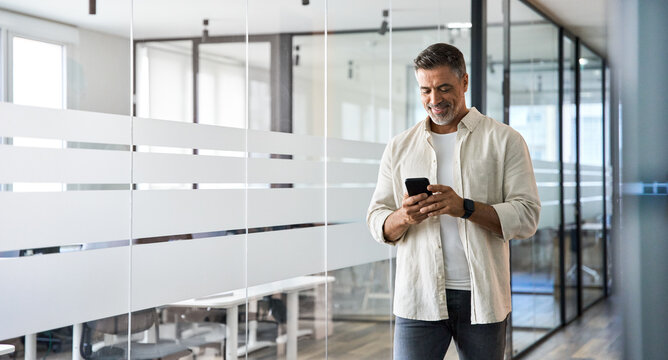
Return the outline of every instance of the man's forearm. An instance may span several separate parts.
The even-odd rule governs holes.
[[[410,224],[405,223],[397,210],[392,213],[387,217],[383,226],[383,232],[384,236],[387,241],[393,242],[397,240],[407,231],[410,226]]]
[[[469,218],[469,220],[494,233],[502,237],[502,229],[499,217],[494,208],[490,205],[478,202],[475,202],[475,210]]]

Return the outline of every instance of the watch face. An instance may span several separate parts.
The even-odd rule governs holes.
[[[472,200],[468,199],[464,199],[464,203],[463,205],[465,212],[465,213],[462,217],[462,218],[467,219],[474,211],[474,203]]]
[[[465,199],[464,202],[464,207],[465,211],[469,212],[473,212],[474,210],[474,203],[473,201],[469,199]]]

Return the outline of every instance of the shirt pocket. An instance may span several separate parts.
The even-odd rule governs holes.
[[[466,162],[464,166],[463,181],[464,192],[468,198],[491,205],[499,202],[499,198],[501,193],[503,176],[500,172],[500,164],[498,160],[490,159],[474,159]]]

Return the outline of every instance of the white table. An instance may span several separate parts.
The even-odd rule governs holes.
[[[169,306],[212,308],[222,308],[227,310],[226,359],[236,359],[248,352],[254,351],[275,344],[271,342],[257,341],[256,333],[257,327],[257,320],[249,321],[249,337],[246,346],[238,348],[238,306],[245,304],[248,296],[249,306],[249,311],[257,311],[257,299],[277,293],[287,293],[287,360],[297,359],[297,338],[302,335],[311,333],[311,330],[298,330],[298,316],[299,312],[298,295],[299,291],[315,288],[320,285],[334,281],[335,277],[315,276],[301,276],[285,280],[254,286],[247,289],[241,289],[197,299],[192,299],[173,304]],[[72,360],[81,360],[79,349],[82,329],[82,324],[73,324],[73,342]],[[25,335],[25,360],[36,360],[36,334]],[[283,337],[276,339],[281,343]]]
[[[173,304],[169,306],[211,308],[223,308],[227,310],[227,335],[225,360],[236,360],[238,356],[243,356],[247,350],[252,351],[268,345],[266,342],[258,342],[256,338],[257,321],[249,321],[249,337],[246,348],[238,349],[238,306],[244,304],[249,300],[249,311],[256,310],[257,299],[277,293],[287,293],[287,350],[286,359],[291,360],[297,359],[298,316],[299,312],[298,293],[303,290],[312,289],[323,284],[334,281],[335,277],[315,276],[303,276],[237,290],[196,299],[191,299]]]
[[[5,355],[13,353],[15,350],[15,346],[13,345],[0,344],[0,356],[3,355]]]

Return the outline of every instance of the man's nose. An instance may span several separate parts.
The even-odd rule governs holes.
[[[433,106],[434,105],[438,105],[436,104],[440,103],[440,99],[438,98],[436,93],[435,92],[431,92],[429,95],[429,104]]]

